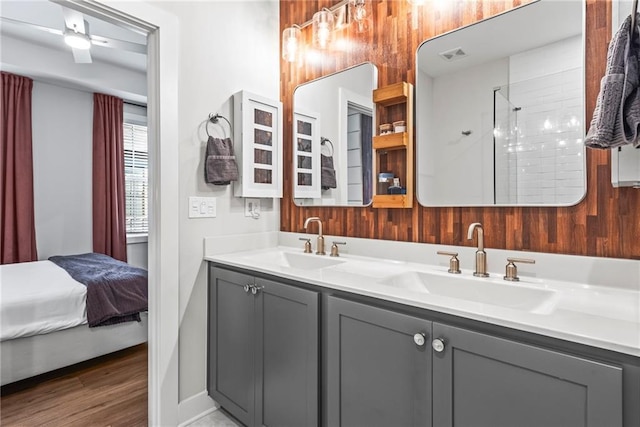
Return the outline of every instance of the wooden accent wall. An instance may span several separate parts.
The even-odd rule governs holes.
[[[521,4],[521,0],[450,0],[446,9],[435,10],[431,0],[416,10],[404,0],[372,0],[372,30],[364,35],[348,34],[355,45],[350,51],[330,53],[318,64],[307,62],[300,66],[281,62],[281,96],[284,106],[284,168],[285,187],[281,207],[281,231],[304,232],[303,223],[308,216],[319,216],[323,221],[325,234],[450,245],[473,245],[466,238],[467,226],[473,222],[482,222],[485,229],[485,245],[489,248],[610,257],[640,259],[640,190],[628,188],[614,189],[610,182],[610,155],[609,151],[587,150],[588,191],[584,200],[574,207],[488,207],[424,208],[415,200],[414,209],[374,209],[370,207],[298,207],[294,205],[292,195],[292,112],[293,92],[297,85],[368,60],[378,66],[378,85],[382,86],[405,80],[415,85],[415,54],[421,42],[434,36],[477,21]],[[587,0],[586,89],[587,125],[590,121],[598,93],[600,79],[604,75],[607,48],[611,32],[611,0]],[[281,30],[295,23],[300,24],[311,18],[314,12],[336,3],[328,0],[280,0],[280,22]],[[310,37],[311,26],[303,29],[303,37]]]

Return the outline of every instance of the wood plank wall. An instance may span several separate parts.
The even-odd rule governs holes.
[[[281,62],[281,97],[284,107],[284,166],[285,188],[281,206],[281,231],[304,232],[303,223],[308,216],[318,216],[323,220],[325,233],[332,235],[453,245],[473,245],[466,238],[466,229],[471,222],[482,222],[485,229],[485,245],[489,248],[609,257],[640,259],[640,190],[628,188],[614,189],[610,183],[610,155],[608,151],[587,150],[588,191],[584,200],[573,207],[488,207],[424,208],[414,201],[414,209],[387,209],[332,207],[296,207],[292,198],[292,159],[292,106],[293,92],[297,85],[368,60],[378,66],[378,84],[382,86],[405,80],[415,84],[415,53],[421,42],[434,36],[474,22],[519,5],[521,0],[450,0],[446,9],[435,10],[431,0],[416,10],[404,0],[371,0],[373,30],[364,35],[344,30],[356,45],[348,52],[334,52],[315,65],[309,61],[300,66]],[[604,74],[607,48],[611,32],[611,0],[587,0],[586,11],[586,117],[589,124],[599,89],[599,81]],[[281,30],[295,23],[300,24],[310,19],[315,12],[336,2],[327,0],[280,0],[280,22]],[[310,38],[311,26],[303,29],[303,37]]]

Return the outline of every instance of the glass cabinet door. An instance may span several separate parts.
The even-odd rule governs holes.
[[[240,172],[240,178],[234,185],[234,195],[240,197],[282,197],[282,105],[280,101],[272,100],[244,91],[234,94],[234,129],[236,144],[240,145],[236,150]]]

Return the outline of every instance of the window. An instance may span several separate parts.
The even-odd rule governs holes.
[[[142,125],[124,122],[124,153],[125,175],[125,194],[126,200],[125,207],[126,233],[148,233],[148,160],[147,127]]]

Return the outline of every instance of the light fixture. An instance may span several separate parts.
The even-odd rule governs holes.
[[[64,39],[65,43],[73,48],[84,50],[90,49],[91,45],[91,40],[88,34],[88,27],[85,22],[86,34],[78,31],[74,24],[74,29],[65,27],[64,35]]]
[[[300,59],[301,45],[301,30],[299,26],[294,24],[293,26],[285,29],[282,34],[282,57],[285,61],[292,62],[296,62]]]
[[[313,30],[313,45],[321,49],[326,49],[332,41],[334,26],[334,17],[333,12],[326,8],[315,13],[312,20]]]
[[[350,0],[350,2],[352,9],[351,17],[355,23],[357,31],[361,33],[368,31],[369,27],[369,20],[367,14],[367,0]]]
[[[364,26],[369,27],[369,18],[366,11],[365,6],[370,0],[341,0],[329,8],[324,8],[314,14],[312,18],[300,25],[292,25],[284,29],[282,35],[282,57],[285,61],[292,62],[297,62],[303,55],[307,55],[307,60],[312,50],[305,47],[302,37],[301,30],[312,25],[312,43],[315,48],[320,51],[326,50],[337,43],[334,40],[334,33],[345,29],[352,20],[360,19],[364,19]],[[316,59],[317,55],[311,55]],[[352,6],[351,11],[348,5]]]

